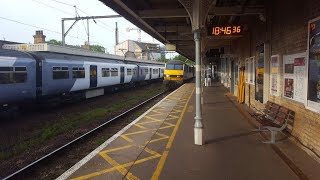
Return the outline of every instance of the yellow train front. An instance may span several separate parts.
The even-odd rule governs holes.
[[[164,77],[164,81],[163,81],[166,86],[170,88],[175,88],[179,86],[185,82],[186,81],[194,77],[194,68],[191,66],[186,64],[181,61],[177,60],[171,60],[167,62],[165,66]]]

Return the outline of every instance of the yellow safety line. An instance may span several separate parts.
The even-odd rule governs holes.
[[[129,148],[133,146],[134,145],[126,145],[128,146],[124,146],[116,148],[109,149],[99,152],[102,153],[107,153],[120,150]]]
[[[136,126],[142,129],[147,129],[147,128],[138,124],[134,124],[134,126]]]
[[[150,119],[155,121],[153,122],[162,122],[164,120],[160,120],[156,118],[148,116],[145,116],[145,118]],[[142,123],[144,123],[143,121]],[[139,124],[141,124],[140,122]]]
[[[169,136],[158,132],[154,133],[162,137],[169,137]]]
[[[109,156],[106,154],[100,154],[99,152],[100,156],[101,156],[110,164],[118,168],[116,168],[122,175],[126,175],[126,178],[130,180],[137,180],[140,178],[135,177],[132,173],[128,172],[128,171],[125,167],[114,160]]]
[[[176,135],[178,129],[181,123],[182,119],[184,115],[188,104],[193,94],[195,88],[194,87],[185,105],[178,121],[171,135],[167,144],[166,149],[160,159],[156,169],[151,179],[153,180],[157,180],[158,179],[160,175],[166,160],[169,152],[169,150],[171,147],[174,139]]]
[[[135,142],[133,140],[129,138],[125,135],[120,135],[120,137],[124,139],[130,143]]]
[[[130,133],[124,134],[122,135],[128,136],[129,135],[140,134],[146,132],[148,132],[155,129],[148,129],[146,130],[138,131]]]
[[[116,166],[108,169],[106,169],[96,172],[82,176],[72,179],[73,180],[80,180],[92,178],[96,176],[97,176],[114,171],[118,169],[119,168],[121,167]],[[155,155],[141,159],[121,165],[120,166],[124,168],[131,166],[134,164],[139,164],[144,162],[147,161],[160,157],[161,155],[155,152],[153,152],[154,155],[155,153]],[[151,151],[149,152],[147,153],[153,154],[151,153],[150,153]]]
[[[155,139],[149,141],[148,143],[152,143],[162,140],[170,138],[168,137],[163,137]]]

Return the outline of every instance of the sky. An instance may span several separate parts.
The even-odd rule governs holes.
[[[61,40],[61,18],[75,17],[76,11],[74,5],[77,7],[77,13],[81,16],[98,16],[113,15],[118,14],[98,0],[0,0],[0,39],[3,40],[27,43],[33,43],[33,36],[36,30],[43,30],[44,35],[46,35],[46,41],[53,39]],[[115,38],[115,22],[118,22],[119,36],[119,42],[122,42],[128,39],[135,40],[139,39],[137,31],[126,32],[126,28],[137,28],[131,23],[122,17],[120,18],[96,19],[96,24],[93,20],[89,20],[90,44],[97,44],[106,48],[108,52],[112,54],[114,53]],[[83,21],[78,21],[68,34],[66,38],[66,43],[72,45],[83,45],[87,38],[86,27],[87,29],[87,20]],[[142,32],[142,42],[157,43],[161,43],[144,32]],[[69,28],[74,21],[65,21],[65,29]]]

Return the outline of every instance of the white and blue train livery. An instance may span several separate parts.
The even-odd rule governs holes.
[[[84,56],[47,52],[23,52],[12,50],[0,49],[0,103],[1,107],[29,101],[42,101],[48,99],[60,99],[64,97],[70,97],[78,95],[88,98],[104,94],[104,88],[118,88],[128,86],[132,86],[147,81],[163,79],[164,65],[160,64],[151,64],[129,61],[121,61],[117,59]]]

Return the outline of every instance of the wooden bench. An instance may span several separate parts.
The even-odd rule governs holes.
[[[276,136],[277,132],[281,132],[288,126],[288,122],[294,120],[294,116],[295,114],[293,111],[279,105],[271,102],[267,102],[265,109],[262,113],[255,114],[253,115],[260,124],[259,129],[255,129],[254,131],[270,131],[271,133],[271,137],[270,141],[263,142],[266,143],[272,143],[272,144],[276,143]]]

